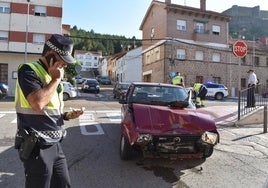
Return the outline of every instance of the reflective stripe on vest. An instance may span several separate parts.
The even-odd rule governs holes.
[[[63,87],[62,85],[58,86],[61,87],[61,91],[59,93],[55,91],[50,101],[41,111],[37,111],[33,109],[25,97],[17,80],[16,84],[15,99],[16,109],[17,113],[25,114],[42,115],[48,116],[53,115],[61,115],[63,111],[62,95],[63,91]],[[51,77],[50,76],[44,68],[38,62],[34,62],[32,63],[26,63],[26,66],[27,65],[31,67],[43,84],[43,86],[46,86],[51,81]],[[20,69],[24,64],[21,64],[18,69]]]

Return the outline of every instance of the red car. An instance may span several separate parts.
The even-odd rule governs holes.
[[[126,160],[131,159],[133,150],[140,150],[145,158],[152,157],[175,158],[206,158],[211,156],[213,152],[213,148],[219,141],[219,135],[214,120],[207,115],[199,112],[195,109],[194,105],[191,100],[191,95],[182,87],[169,84],[153,83],[133,82],[130,86],[124,99],[120,99],[119,102],[122,106],[121,111],[122,114],[121,129],[120,156],[122,160]]]

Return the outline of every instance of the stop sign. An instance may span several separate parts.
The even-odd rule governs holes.
[[[233,46],[233,52],[235,56],[242,58],[245,56],[246,56],[247,52],[247,46],[245,42],[243,41],[236,41]]]

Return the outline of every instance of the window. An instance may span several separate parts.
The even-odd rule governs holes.
[[[221,78],[219,77],[213,77],[213,82],[215,83],[219,83],[217,84],[221,83]],[[223,87],[225,86],[218,85],[218,87]]]
[[[185,59],[185,49],[177,49],[177,56],[176,54],[177,59]]]
[[[245,57],[241,58],[242,64],[246,65],[246,56],[243,56]]]
[[[6,31],[0,31],[0,41],[8,41],[8,32]]]
[[[212,27],[212,33],[215,35],[219,35],[220,33],[220,26],[214,25]]]
[[[40,44],[44,44],[45,42],[45,35],[43,34],[33,34],[33,43]]]
[[[177,20],[177,30],[182,30],[186,31],[186,21],[184,20]]]
[[[195,23],[195,32],[198,33],[204,33],[205,32],[204,25],[203,23]]]
[[[220,54],[218,53],[213,53],[212,57],[212,61],[215,62],[220,62]]]
[[[10,13],[10,3],[8,3],[0,2],[0,13]]]
[[[255,66],[259,66],[259,57],[256,57],[255,55],[254,60],[254,64]]]
[[[195,59],[198,60],[203,60],[203,52],[201,51],[196,51],[195,54]]]
[[[153,38],[154,38],[155,32],[154,28],[151,28],[151,32],[150,37]]]
[[[246,85],[247,82],[245,78],[241,78],[241,86],[242,88],[246,88],[247,84]]]
[[[35,16],[46,16],[46,7],[42,6],[35,6],[34,12],[35,10]]]
[[[203,76],[196,76],[196,83],[203,83]]]

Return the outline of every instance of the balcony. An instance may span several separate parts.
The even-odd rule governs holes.
[[[210,32],[210,30],[198,29],[194,29],[193,33],[192,34],[192,40],[196,41],[209,42],[210,42],[210,36],[209,38]]]

